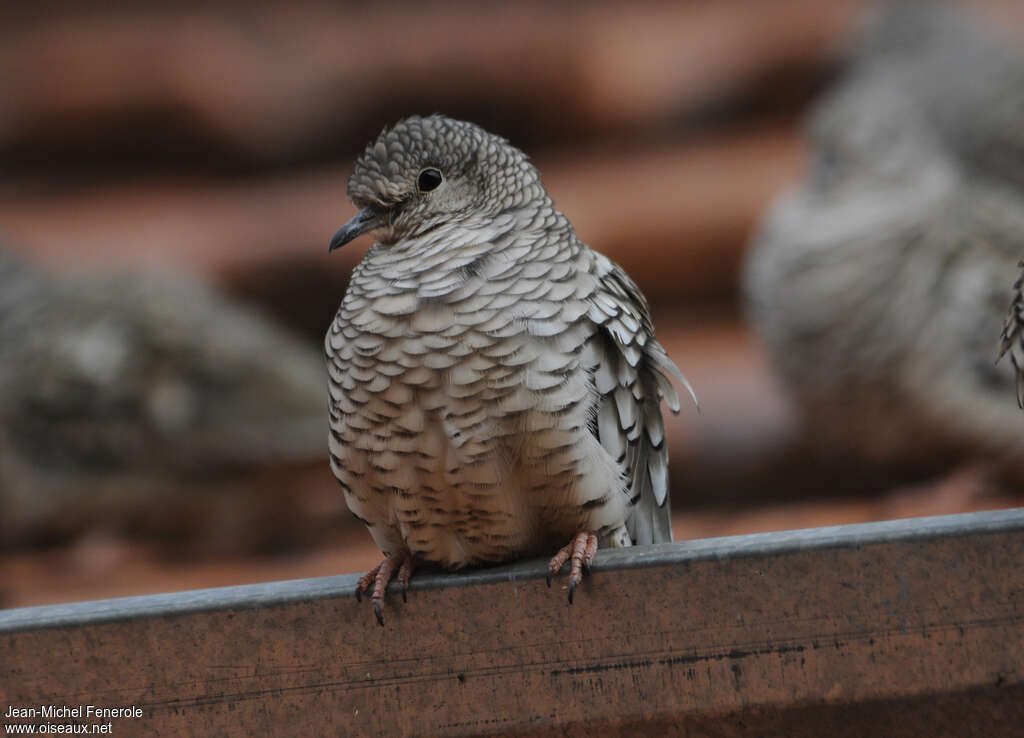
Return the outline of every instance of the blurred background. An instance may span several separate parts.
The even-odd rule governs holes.
[[[985,453],[907,459],[864,454],[857,443],[820,442],[772,361],[750,324],[741,288],[745,252],[773,201],[806,178],[815,154],[803,131],[807,113],[858,63],[849,49],[872,4],[855,0],[741,0],[729,3],[407,3],[63,2],[0,6],[0,608],[362,571],[380,559],[364,527],[349,516],[326,461],[326,389],[320,342],[368,239],[327,256],[328,238],[355,213],[344,192],[352,160],[383,126],[409,114],[439,112],[475,121],[526,151],[583,240],[625,266],[652,302],[659,338],[701,397],[702,410],[668,418],[675,538],[694,538],[1024,505],[1024,486],[987,473]],[[965,12],[1024,37],[1024,9],[1017,0],[965,0]],[[990,355],[994,359],[1000,324],[992,324]],[[1015,274],[1005,273],[1005,312]]]

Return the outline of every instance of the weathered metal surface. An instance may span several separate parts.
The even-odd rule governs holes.
[[[602,551],[571,607],[562,588],[546,589],[540,561],[455,575],[422,575],[414,581],[407,604],[392,595],[383,629],[375,623],[368,604],[350,597],[356,577],[345,576],[0,612],[0,707],[50,705],[139,706],[143,716],[113,720],[114,735],[467,735],[505,732],[520,735],[859,736],[1024,735],[1024,509],[676,543],[634,550]]]

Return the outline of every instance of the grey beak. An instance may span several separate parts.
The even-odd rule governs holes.
[[[332,238],[329,245],[329,252],[346,244],[365,233],[383,225],[380,215],[369,207],[361,210],[348,222],[337,231]]]

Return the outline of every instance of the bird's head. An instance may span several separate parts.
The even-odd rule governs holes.
[[[348,195],[360,210],[355,217],[339,229],[330,242],[330,251],[365,233],[373,233],[384,245],[418,236],[444,225],[490,218],[524,200],[531,185],[539,186],[538,174],[525,155],[502,138],[487,132],[475,124],[456,120],[440,115],[410,117],[385,130],[365,150],[356,162],[348,184]]]

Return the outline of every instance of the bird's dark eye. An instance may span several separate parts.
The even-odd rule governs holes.
[[[421,192],[428,192],[437,188],[443,180],[442,172],[435,168],[426,168],[420,172],[418,179],[418,187]]]

